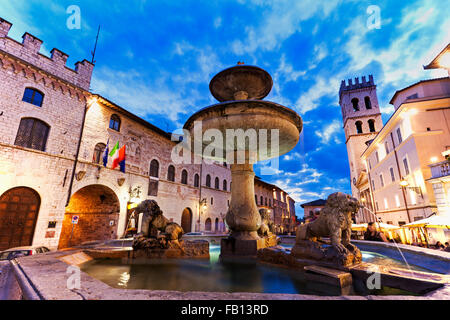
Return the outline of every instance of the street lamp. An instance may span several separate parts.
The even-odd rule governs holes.
[[[422,189],[419,187],[415,187],[409,186],[409,182],[406,179],[402,178],[399,183],[401,187],[405,189],[409,189],[412,190],[418,194],[420,194],[423,200],[423,196]]]
[[[203,199],[199,201],[199,214],[197,224],[197,231],[200,231],[201,221],[201,217],[202,209],[205,210],[207,209],[207,200],[208,199],[204,198]]]

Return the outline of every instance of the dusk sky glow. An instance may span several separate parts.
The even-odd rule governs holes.
[[[378,89],[378,98],[384,122],[392,115],[393,107],[389,102],[395,91],[418,81],[447,75],[445,70],[422,70],[450,41],[450,21],[448,9],[450,0],[375,1],[298,0],[175,1],[142,0],[138,1],[82,1],[1,0],[0,16],[13,24],[9,36],[20,42],[23,33],[28,32],[44,41],[40,51],[49,56],[52,48],[57,48],[69,55],[67,66],[73,69],[75,61],[90,60],[98,25],[101,29],[91,90],[169,132],[180,129],[191,114],[203,107],[217,103],[208,90],[209,81],[216,73],[241,61],[263,68],[271,74],[274,84],[272,91],[265,99],[287,106],[300,114],[304,122],[304,129],[299,142],[295,149],[280,158],[280,169],[272,175],[261,175],[257,168],[255,173],[266,181],[277,185],[289,192],[297,203],[297,216],[303,216],[302,203],[325,197],[336,191],[350,193],[349,169],[338,93],[341,80],[373,74]],[[66,11],[73,4],[81,9],[81,29],[71,29],[65,24],[69,15]],[[367,8],[372,5],[380,7],[381,29],[367,28],[368,15]]]

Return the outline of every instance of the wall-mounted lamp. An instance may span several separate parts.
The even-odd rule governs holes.
[[[423,200],[423,196],[422,189],[419,187],[415,187],[409,186],[409,182],[406,179],[402,178],[399,183],[401,187],[405,189],[409,189],[412,190],[418,194],[420,194]]]

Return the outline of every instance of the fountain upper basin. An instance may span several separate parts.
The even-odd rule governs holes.
[[[209,130],[218,130],[223,138],[222,144],[222,157],[216,155],[210,158],[219,161],[226,161],[226,154],[230,152],[245,151],[253,150],[257,146],[257,161],[261,161],[277,157],[286,153],[293,149],[299,140],[299,136],[302,130],[302,119],[297,113],[286,107],[273,102],[261,100],[240,100],[236,101],[229,101],[217,104],[201,109],[190,117],[183,127],[190,132],[192,139],[191,143],[202,142],[203,149],[211,143],[210,139],[203,136]],[[252,139],[246,139],[245,148],[239,147],[233,140],[233,145],[227,148],[227,135],[234,134],[226,131],[229,129],[236,130],[241,129],[245,132],[250,129],[247,133],[255,129],[258,145],[250,145]],[[263,133],[262,129],[267,130],[266,147],[260,143],[259,136]],[[272,134],[274,129],[278,131],[278,138],[273,142],[278,143],[278,149],[272,146]],[[198,121],[201,122],[201,128],[202,136],[195,131],[194,123]],[[214,133],[214,131],[209,131],[209,133]],[[191,150],[194,150],[193,145]]]

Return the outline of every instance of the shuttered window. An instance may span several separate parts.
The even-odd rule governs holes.
[[[42,121],[34,118],[23,118],[20,123],[17,135],[15,141],[15,145],[38,150],[45,151],[48,136],[50,127]]]

